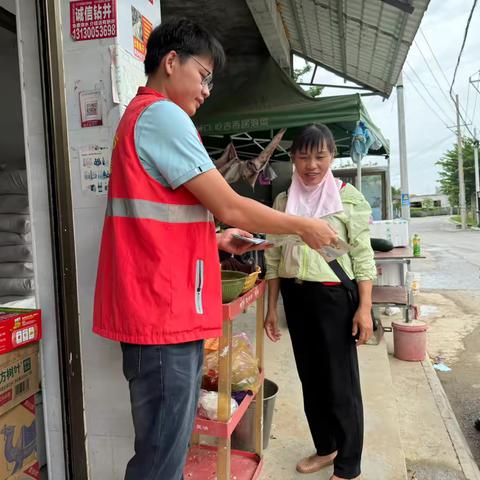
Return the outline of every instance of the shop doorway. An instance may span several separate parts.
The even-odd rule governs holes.
[[[0,118],[0,272],[0,305],[41,308],[43,313],[43,338],[41,346],[42,390],[37,396],[37,446],[39,462],[42,467],[42,478],[88,479],[85,438],[76,277],[69,173],[65,114],[62,64],[58,50],[61,39],[57,2],[0,0],[0,60],[2,67],[0,86],[4,114]]]

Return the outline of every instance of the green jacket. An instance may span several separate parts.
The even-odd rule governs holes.
[[[352,249],[348,254],[341,256],[337,260],[349,277],[358,281],[373,280],[377,277],[373,251],[370,244],[369,220],[371,213],[371,208],[363,195],[353,185],[348,184],[339,192],[345,210],[340,213],[324,217],[337,232],[340,238],[351,245]],[[296,278],[307,281],[330,282],[339,282],[338,278],[320,254],[306,245],[298,245],[286,244],[279,247],[274,247],[265,251],[266,267],[267,265],[266,279],[280,278]],[[287,192],[281,192],[274,201],[273,208],[280,211],[285,211],[287,200]],[[283,235],[268,235],[266,238],[274,242],[281,239]]]

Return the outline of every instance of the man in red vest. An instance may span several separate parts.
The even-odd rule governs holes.
[[[164,23],[153,30],[148,41],[144,68],[148,78],[146,87],[141,87],[125,111],[115,135],[108,200],[100,253],[94,307],[94,333],[121,343],[124,375],[129,383],[135,438],[135,454],[128,464],[125,480],[181,480],[195,415],[202,370],[204,339],[220,336],[222,332],[221,289],[218,249],[234,253],[244,252],[247,248],[232,237],[236,231],[250,236],[246,231],[300,235],[307,244],[316,248],[336,242],[336,233],[323,221],[284,214],[236,194],[217,171],[202,144],[191,118],[210,95],[213,71],[224,64],[224,52],[220,44],[208,31],[185,19]],[[231,229],[218,237],[215,233],[214,218],[245,230]]]

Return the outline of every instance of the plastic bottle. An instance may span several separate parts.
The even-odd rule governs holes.
[[[420,275],[418,272],[414,272],[408,271],[407,274],[406,283],[407,287],[411,290],[411,293],[415,296],[419,294],[420,284]]]
[[[421,242],[420,238],[418,234],[415,234],[412,241],[413,251],[413,256],[417,257],[421,256]]]

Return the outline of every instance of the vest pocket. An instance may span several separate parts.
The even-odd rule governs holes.
[[[203,291],[204,275],[204,260],[196,260],[196,269],[195,292],[195,296],[196,314],[204,314],[203,308],[202,295]]]

